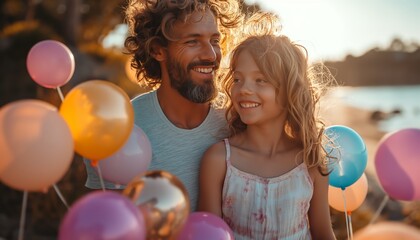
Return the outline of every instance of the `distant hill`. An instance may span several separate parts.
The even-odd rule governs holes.
[[[340,85],[349,86],[365,86],[388,85],[405,85],[420,84],[420,48],[417,47],[415,50],[407,51],[400,44],[397,40],[394,40],[389,49],[383,50],[376,48],[369,51],[359,57],[348,55],[344,61],[338,61],[334,62],[328,61],[324,63],[330,70],[336,78]]]

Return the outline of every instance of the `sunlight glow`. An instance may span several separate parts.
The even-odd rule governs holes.
[[[288,36],[293,40],[303,45],[308,49],[310,59],[315,60],[342,60],[346,55],[350,54],[358,56],[375,47],[383,48],[387,48],[393,39],[398,37],[405,42],[410,43],[415,42],[420,44],[420,32],[417,25],[420,8],[420,2],[415,0],[371,0],[367,1],[359,0],[348,1],[344,0],[246,0],[245,2],[249,4],[258,3],[265,11],[272,11],[276,13],[280,16],[284,34]]]

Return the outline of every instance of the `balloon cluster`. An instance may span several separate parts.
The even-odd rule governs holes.
[[[215,232],[209,239],[234,239],[231,231],[221,218],[210,214],[190,214],[190,205],[187,191],[181,182],[171,173],[163,171],[147,171],[152,158],[152,148],[147,136],[140,127],[134,125],[134,114],[130,100],[125,92],[117,86],[109,82],[101,80],[91,80],[73,87],[63,99],[60,108],[39,100],[22,100],[9,103],[0,108],[0,181],[12,188],[26,192],[45,192],[62,178],[69,168],[75,152],[88,159],[102,173],[101,177],[116,184],[127,185],[123,193],[99,191],[93,191],[72,204],[60,225],[58,239],[178,239],[203,239],[199,231]],[[57,41],[47,40],[38,43],[32,47],[27,57],[27,69],[32,79],[42,87],[58,89],[71,79],[75,68],[74,58],[70,50],[63,44]]]
[[[133,130],[134,121],[133,112],[129,97],[121,88],[109,82],[101,80],[93,80],[85,82],[74,87],[63,100],[59,110],[54,106],[43,101],[30,99],[12,102],[7,104],[0,109],[0,148],[2,155],[0,162],[0,180],[10,187],[24,191],[44,191],[61,179],[68,169],[75,152],[86,158],[92,159],[93,164],[110,156],[118,151],[126,142]],[[34,45],[29,51],[26,64],[29,74],[34,81],[43,87],[52,88],[59,88],[70,80],[74,72],[75,65],[72,53],[64,44],[53,40],[45,40]],[[144,139],[146,146],[150,148],[150,144]],[[151,154],[145,156],[150,159]]]
[[[331,173],[329,176],[329,205],[336,210],[349,214],[361,206],[366,197],[368,189],[368,182],[364,171],[367,164],[367,158],[366,147],[361,137],[353,130],[344,126],[330,126],[325,132],[328,142],[324,147],[331,157],[336,160],[330,164]],[[387,134],[379,141],[377,150],[375,154],[374,160],[376,172],[381,186],[387,194],[385,200],[389,197],[396,200],[412,201],[420,200],[420,175],[417,173],[420,166],[420,149],[418,146],[420,142],[420,129],[412,128],[403,129]],[[400,223],[384,222],[382,223],[369,225],[357,232],[354,239],[395,239],[399,238],[410,239],[420,239],[420,231],[407,225]]]
[[[327,143],[324,147],[329,155],[328,157],[335,160],[330,162],[329,167],[331,172],[329,176],[329,202],[330,206],[339,211],[349,213],[359,207],[363,202],[367,194],[368,185],[367,184],[367,179],[364,173],[367,163],[367,148],[361,136],[355,131],[349,127],[337,125],[326,128],[325,133],[327,139]]]
[[[375,168],[380,184],[389,197],[398,200],[411,201],[420,200],[420,175],[416,172],[420,165],[420,149],[418,146],[420,142],[420,129],[414,128],[407,128],[386,134],[379,142],[374,158]],[[344,190],[350,188],[357,191],[360,196],[366,195],[367,184],[366,181],[361,179],[367,163],[367,158],[366,147],[361,137],[353,130],[344,126],[330,126],[325,132],[329,140],[329,144],[326,144],[326,149],[337,161],[330,164],[332,172],[329,176],[329,181],[330,187],[340,188]],[[357,186],[352,186],[358,182]]]

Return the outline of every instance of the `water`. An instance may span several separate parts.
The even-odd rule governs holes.
[[[333,94],[347,104],[355,107],[375,111],[379,111],[388,113],[398,109],[402,112],[398,114],[395,114],[388,118],[378,122],[379,128],[383,131],[387,132],[396,131],[405,128],[420,128],[420,85],[413,85],[409,86],[391,86],[369,87],[340,87],[336,89]]]

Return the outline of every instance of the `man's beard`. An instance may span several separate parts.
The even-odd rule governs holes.
[[[181,67],[179,63],[172,59],[170,59],[167,66],[170,80],[172,88],[176,89],[181,95],[192,102],[197,103],[205,103],[211,101],[217,94],[215,85],[213,79],[209,79],[205,80],[202,84],[198,84],[194,82],[189,75],[188,72],[193,69],[194,66],[212,66],[217,65],[217,63],[211,62],[196,62],[190,63],[187,67],[187,71]]]

